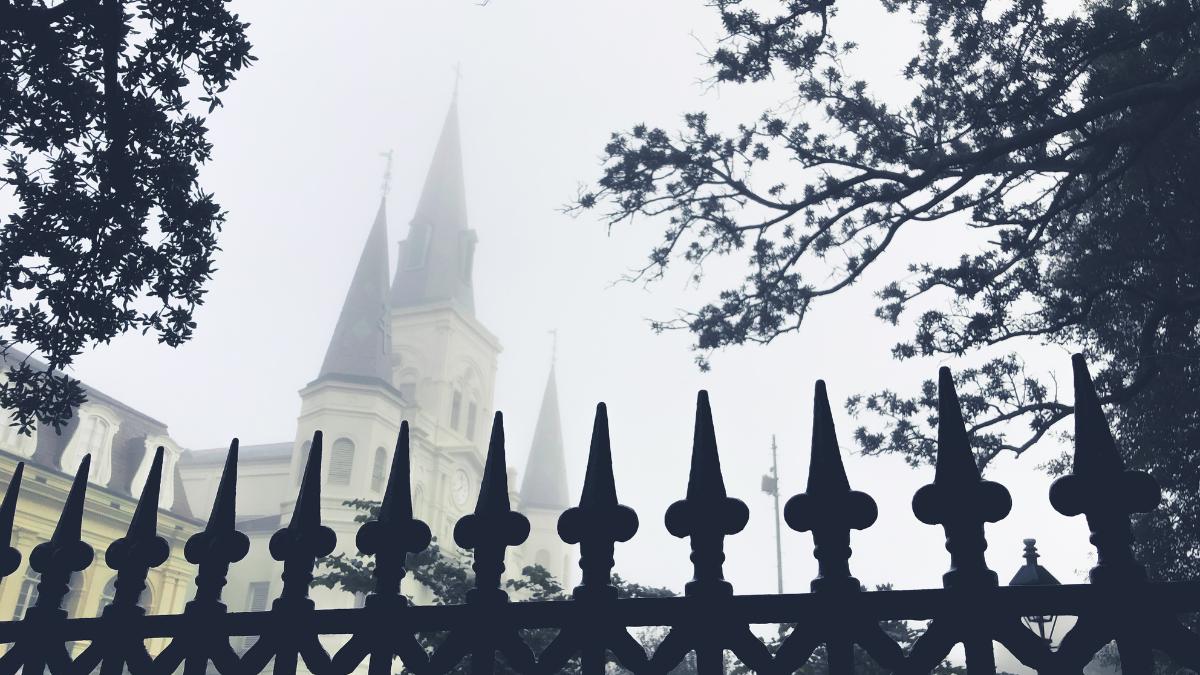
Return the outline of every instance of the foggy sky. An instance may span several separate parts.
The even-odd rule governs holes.
[[[229,212],[216,273],[193,342],[173,350],[139,336],[125,336],[79,359],[74,375],[163,421],[186,448],[219,447],[238,435],[244,444],[292,440],[301,388],[315,377],[379,198],[384,149],[396,150],[388,212],[392,247],[404,236],[454,85],[454,63],[462,63],[460,104],[470,223],[479,235],[475,274],[477,317],[502,340],[495,407],[505,412],[510,462],[523,466],[550,360],[550,329],[559,330],[558,377],[572,493],[579,491],[595,402],[608,402],[618,493],[641,517],[641,530],[631,543],[617,546],[617,572],[637,582],[680,588],[690,577],[686,542],[669,537],[661,521],[667,504],[684,496],[696,390],[709,388],[729,493],[751,506],[750,526],[727,540],[727,576],[741,594],[775,592],[771,500],[759,492],[760,475],[768,468],[770,435],[778,435],[784,497],[804,489],[814,379],[827,379],[843,451],[851,452],[854,423],[839,405],[847,395],[888,387],[907,393],[943,363],[961,368],[983,360],[894,362],[887,349],[908,333],[873,319],[873,291],[912,258],[934,255],[929,242],[955,238],[953,227],[933,225],[904,235],[883,265],[846,293],[817,305],[802,334],[718,354],[709,374],[696,371],[687,334],[652,335],[646,320],[698,305],[737,273],[716,263],[700,292],[688,286],[688,268],[649,288],[613,282],[643,261],[660,228],[644,221],[608,232],[595,213],[572,219],[558,210],[599,173],[599,156],[610,132],[641,122],[677,129],[683,113],[707,108],[725,129],[789,98],[786,81],[751,87],[710,87],[702,55],[719,34],[714,12],[697,0],[493,1],[484,7],[462,0],[328,2],[237,2],[260,60],[235,83],[209,121],[215,152],[202,180]],[[872,529],[853,535],[851,568],[865,584],[890,582],[901,588],[937,587],[949,564],[941,529],[920,524],[910,512],[911,494],[933,476],[932,468],[910,469],[899,459],[852,458],[847,463],[852,485],[874,496],[882,514]],[[1063,582],[1083,579],[1090,555],[1085,522],[1056,515],[1046,500],[1049,480],[1037,466],[1062,450],[1048,441],[1018,461],[1001,461],[989,474],[1013,492],[1014,514],[989,530],[989,561],[1005,583],[1020,563],[1021,537],[1037,536],[1044,562]],[[902,96],[898,74],[918,33],[900,19],[843,11],[834,27],[852,25],[863,48],[854,63]],[[784,529],[787,590],[804,592],[815,573],[810,537]],[[1068,373],[1067,353],[1058,349],[1030,348],[1029,363]]]

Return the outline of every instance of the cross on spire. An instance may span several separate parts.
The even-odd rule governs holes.
[[[392,175],[392,165],[394,152],[393,148],[386,151],[378,153],[385,158],[385,169],[382,182],[382,194],[386,197],[390,189],[390,182]]]

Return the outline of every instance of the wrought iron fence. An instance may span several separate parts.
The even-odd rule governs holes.
[[[1150,673],[1156,648],[1186,667],[1200,669],[1200,638],[1181,624],[1177,615],[1200,610],[1198,581],[1150,581],[1131,551],[1130,515],[1157,507],[1161,491],[1146,473],[1124,470],[1084,362],[1078,355],[1073,362],[1076,399],[1074,471],[1053,483],[1049,501],[1063,516],[1085,515],[1098,556],[1088,584],[1041,587],[1002,587],[986,564],[984,526],[1006,517],[1012,502],[1004,486],[982,479],[973,457],[949,370],[940,371],[936,479],[915,493],[912,510],[923,523],[943,526],[951,564],[942,589],[864,592],[850,571],[850,531],[868,528],[878,516],[870,496],[851,489],[844,470],[823,382],[817,384],[808,490],[789,499],[785,513],[789,528],[813,535],[819,572],[807,594],[735,595],[722,573],[724,539],[745,527],[749,509],[725,492],[707,395],[699,394],[687,495],[665,513],[669,533],[690,540],[694,575],[681,598],[617,598],[611,579],[615,544],[629,540],[639,528],[636,513],[616,500],[605,405],[598,406],[581,502],[561,515],[558,532],[565,542],[580,546],[582,578],[570,601],[510,602],[501,584],[506,549],[524,542],[530,523],[509,506],[501,413],[497,412],[476,509],[456,523],[454,539],[473,554],[474,586],[461,606],[413,606],[400,592],[407,556],[430,545],[430,529],[413,516],[409,491],[408,427],[403,424],[379,516],[357,531],[357,547],[374,558],[375,589],[360,609],[317,610],[308,595],[316,563],[335,548],[334,532],[320,523],[321,434],[314,438],[292,520],[270,539],[270,555],[283,563],[282,592],[268,612],[230,613],[220,599],[229,566],[246,556],[249,539],[235,529],[236,439],[231,446],[207,528],[186,542],[185,557],[198,567],[195,595],[181,614],[146,616],[137,603],[149,570],[167,559],[167,543],[155,534],[162,454],[158,452],[126,536],[109,546],[104,562],[117,572],[116,596],[100,617],[69,619],[60,607],[70,575],[90,566],[94,551],[79,538],[89,461],[80,466],[51,540],[32,549],[29,564],[40,576],[38,600],[21,621],[0,623],[0,642],[10,646],[0,660],[0,675],[82,675],[98,668],[103,675],[203,674],[211,666],[224,675],[256,675],[272,661],[274,674],[293,675],[300,661],[315,675],[348,674],[365,664],[370,675],[391,673],[397,660],[417,675],[440,675],[465,665],[474,674],[493,672],[499,654],[513,671],[531,675],[556,672],[572,661],[587,675],[599,675],[613,661],[638,675],[667,673],[692,652],[700,675],[720,673],[730,652],[755,673],[792,673],[823,644],[830,673],[852,673],[855,644],[884,669],[899,673],[930,672],[960,643],[971,674],[996,672],[993,642],[999,642],[1023,663],[1043,673],[1078,673],[1104,645],[1115,639],[1125,673]],[[19,466],[0,506],[0,575],[17,570],[21,555],[9,545],[21,474]],[[1020,620],[1028,615],[1075,615],[1078,620],[1055,651]],[[929,620],[928,628],[906,653],[879,625],[882,620]],[[763,622],[793,626],[773,653],[749,628]],[[651,654],[628,631],[638,626],[668,626],[670,632]],[[557,627],[557,636],[538,654],[525,643],[519,629]],[[256,643],[240,656],[230,645],[231,636],[260,636]],[[445,640],[427,651],[415,636],[432,631],[446,632]],[[318,636],[343,634],[348,640],[330,655]],[[153,637],[171,638],[164,650],[151,656],[142,640]],[[91,641],[73,658],[64,641]]]

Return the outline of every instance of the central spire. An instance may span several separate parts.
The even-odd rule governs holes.
[[[452,303],[473,315],[472,267],[476,236],[468,226],[461,142],[459,128],[456,91],[449,108],[407,237],[400,245],[400,257],[392,288],[392,305],[397,308],[439,303]]]

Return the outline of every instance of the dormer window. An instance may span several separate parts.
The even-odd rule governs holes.
[[[149,435],[145,440],[143,458],[131,484],[131,492],[134,496],[140,494],[147,480],[155,452],[159,446],[164,447],[164,454],[159,504],[164,508],[169,508],[174,504],[175,470],[182,449],[169,437],[161,435]]]
[[[472,279],[473,261],[477,240],[474,231],[468,231],[463,234],[461,245],[462,257],[461,255],[462,267],[460,271],[462,279],[465,283],[470,283]]]
[[[0,410],[0,449],[23,458],[31,458],[37,448],[37,432],[36,427],[30,431],[30,435],[26,435],[19,432],[17,427],[9,425],[11,418],[4,414],[5,410]]]
[[[106,487],[111,477],[111,469],[113,442],[120,425],[119,419],[111,409],[101,405],[86,403],[78,409],[79,423],[65,449],[60,461],[60,468],[70,475],[77,471],[85,455],[92,454],[91,465],[89,475],[89,482]]]

